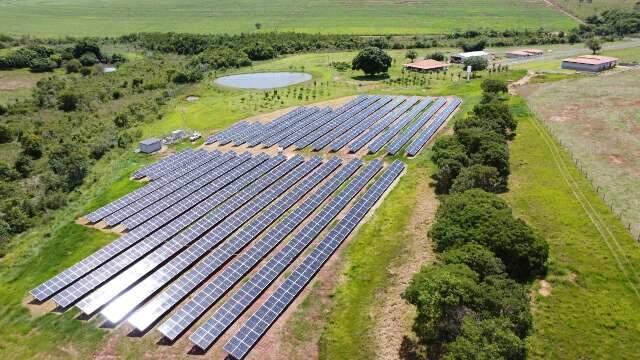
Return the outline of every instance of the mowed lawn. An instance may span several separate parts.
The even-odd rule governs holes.
[[[58,36],[64,35],[87,36],[117,35],[141,31],[167,31],[201,33],[236,33],[256,31],[255,23],[261,23],[263,31],[284,31],[291,30],[314,33],[385,34],[408,34],[447,33],[457,30],[488,28],[497,29],[525,28],[536,29],[540,27],[556,30],[566,30],[576,25],[573,20],[545,5],[542,0],[521,1],[517,0],[454,0],[422,0],[406,1],[384,0],[373,1],[357,0],[312,0],[308,1],[280,0],[265,1],[257,0],[188,0],[184,1],[170,0],[105,0],[101,1],[79,0],[0,0],[0,33]]]
[[[510,181],[510,190],[504,197],[513,205],[515,213],[531,224],[548,240],[550,247],[550,260],[549,273],[545,280],[549,284],[537,283],[536,290],[544,284],[544,291],[534,291],[534,330],[528,340],[529,358],[536,359],[640,359],[640,293],[640,247],[612,214],[571,161],[569,156],[550,136],[538,121],[533,118],[523,100],[518,98],[513,102],[519,118],[517,137],[510,147],[512,174]]]
[[[631,224],[632,233],[636,235],[640,232],[640,103],[638,97],[638,88],[640,88],[640,71],[633,70],[601,76],[591,76],[575,81],[563,81],[531,85],[524,92],[532,110],[542,119],[579,162],[601,193],[605,194],[607,203],[612,203],[616,214],[621,214],[625,225]]]

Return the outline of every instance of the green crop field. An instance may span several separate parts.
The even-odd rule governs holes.
[[[0,0],[0,33],[52,36],[71,35],[86,36],[115,35],[141,31],[168,31],[202,33],[235,33],[256,31],[255,23],[261,23],[263,31],[276,31],[292,30],[315,33],[398,34],[448,33],[457,29],[461,30],[485,28],[499,29],[518,28],[566,30],[576,25],[570,18],[544,5],[544,1],[487,0],[455,1],[433,0],[400,1],[326,0],[301,1],[287,0],[260,1],[254,0],[220,0],[216,1],[192,0],[185,1],[167,0],[143,0],[137,1],[115,0],[96,1],[82,0],[22,0]]]

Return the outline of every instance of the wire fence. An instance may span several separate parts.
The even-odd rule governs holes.
[[[541,123],[556,142],[560,144],[563,150],[567,152],[578,169],[589,182],[594,191],[597,193],[599,197],[609,209],[615,217],[617,217],[632,237],[636,240],[637,244],[640,244],[640,224],[636,223],[637,219],[629,219],[623,211],[617,205],[612,196],[608,195],[605,189],[595,181],[593,176],[587,171],[585,166],[563,141],[559,138],[557,134],[543,117],[537,116],[538,119],[542,119]]]

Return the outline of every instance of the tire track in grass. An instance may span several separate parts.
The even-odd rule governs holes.
[[[580,190],[577,182],[572,176],[563,159],[560,150],[555,142],[545,130],[541,128],[540,124],[527,105],[527,114],[530,118],[533,125],[536,130],[541,136],[550,152],[552,154],[553,160],[563,179],[568,185],[577,201],[578,201],[592,223],[596,228],[615,259],[618,266],[627,280],[627,283],[635,293],[636,297],[640,300],[640,293],[636,285],[636,283],[640,282],[640,278],[631,264],[613,233],[600,216],[584,193]],[[627,267],[634,276],[629,275]],[[611,245],[612,241],[615,245],[615,248]],[[624,258],[624,265],[620,258]]]

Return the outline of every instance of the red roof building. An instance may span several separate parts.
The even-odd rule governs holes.
[[[431,59],[427,59],[409,63],[404,65],[404,67],[410,70],[425,72],[433,71],[437,71],[445,69],[450,65],[442,62]]]
[[[580,71],[598,72],[614,68],[617,64],[618,59],[613,57],[594,55],[585,55],[576,57],[563,59],[561,67],[564,69],[568,69]]]

